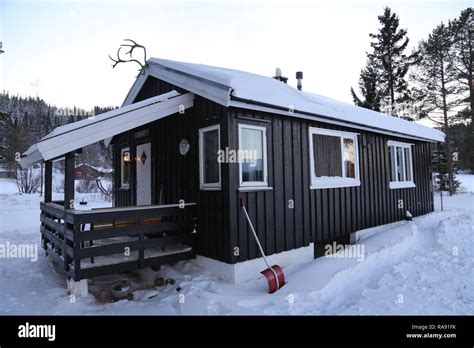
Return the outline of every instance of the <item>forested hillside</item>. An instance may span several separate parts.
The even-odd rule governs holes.
[[[73,122],[114,109],[116,107],[94,107],[91,111],[75,107],[60,108],[50,104],[38,97],[28,97],[12,96],[7,92],[2,92],[0,96],[0,166],[9,171],[13,171],[19,191],[25,193],[37,192],[40,188],[40,171],[33,168],[23,169],[19,166],[19,160],[22,153],[54,129],[59,126]],[[110,168],[111,158],[110,148],[106,148],[102,143],[96,143],[82,149],[81,153],[76,156],[76,164],[85,163],[97,167]],[[64,166],[63,161],[59,161],[54,164],[56,168],[62,171]]]
[[[111,110],[116,107],[102,107],[96,106],[91,110],[87,110],[75,107],[60,108],[50,104],[38,97],[28,97],[12,96],[7,92],[0,93],[0,130],[1,158],[2,164],[9,168],[14,169],[17,162],[18,154],[23,153],[32,144],[36,142],[53,130],[56,127]],[[78,156],[77,162],[85,162],[94,166],[104,167],[108,167],[109,153],[107,149],[101,144],[94,144],[89,147],[84,149],[82,154]]]

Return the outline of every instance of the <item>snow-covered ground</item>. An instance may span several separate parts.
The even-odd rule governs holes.
[[[0,314],[278,314],[448,314],[474,314],[474,175],[458,175],[466,191],[452,197],[444,196],[444,212],[439,211],[439,195],[436,196],[436,213],[416,218],[411,222],[400,222],[359,232],[359,245],[364,245],[364,259],[325,257],[306,263],[288,267],[284,270],[288,283],[273,295],[266,294],[266,282],[261,279],[238,285],[224,283],[191,261],[164,267],[159,271],[160,277],[176,279],[177,283],[159,288],[134,292],[134,299],[105,304],[98,303],[93,296],[78,298],[72,304],[66,290],[65,280],[53,272],[40,247],[39,218],[39,195],[18,195],[12,180],[0,179],[0,245],[9,243],[38,245],[39,257],[35,263],[26,258],[0,258]],[[99,206],[105,203],[92,198],[88,206]]]

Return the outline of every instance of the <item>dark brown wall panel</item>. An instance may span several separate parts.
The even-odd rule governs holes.
[[[306,246],[313,242],[328,242],[358,230],[403,219],[407,208],[415,217],[433,210],[430,167],[430,147],[427,143],[394,137],[287,116],[233,108],[228,109],[196,95],[194,108],[187,110],[184,115],[176,114],[149,125],[152,143],[153,169],[153,202],[158,203],[160,186],[165,185],[164,203],[177,203],[179,199],[196,202],[199,222],[198,254],[231,263],[239,262],[259,257],[259,252],[239,203],[240,197],[244,199],[258,235],[267,254],[271,254]],[[214,124],[221,124],[221,148],[238,149],[238,123],[263,126],[267,128],[268,180],[271,190],[251,192],[239,191],[238,163],[221,164],[222,191],[202,191],[199,187],[198,129]],[[360,187],[322,189],[310,189],[309,154],[308,127],[328,128],[358,133],[359,169],[361,183]],[[413,143],[414,180],[417,188],[389,190],[388,153],[386,143],[389,139]],[[115,175],[115,206],[134,205],[135,189],[120,190],[120,147],[130,144],[134,156],[133,130],[114,137]],[[138,101],[173,90],[187,92],[166,82],[150,78],[137,96]],[[191,142],[191,152],[185,157],[178,154],[178,144],[183,137]],[[405,209],[398,209],[398,199],[403,199]],[[132,166],[131,181],[135,180],[135,171]],[[294,202],[293,210],[288,206],[290,199]]]
[[[196,202],[199,234],[197,252],[202,255],[229,262],[231,257],[229,230],[229,218],[225,212],[229,211],[227,184],[225,184],[226,191],[201,191],[199,185],[199,157],[198,132],[200,128],[215,124],[221,124],[221,131],[227,127],[227,109],[206,99],[195,96],[194,108],[186,110],[185,114],[175,114],[147,125],[150,130],[153,161],[152,168],[153,175],[152,194],[153,203],[157,204],[159,200],[160,186],[164,186],[163,204],[177,203],[182,199],[186,202]],[[135,201],[133,188],[129,190],[122,190],[118,189],[120,182],[120,147],[131,144],[132,155],[135,144],[133,137],[135,129],[114,138],[115,170],[115,205],[120,206],[132,205]],[[154,78],[149,78],[136,98],[135,102],[174,90],[183,93],[187,92],[180,88]],[[180,155],[178,149],[179,143],[185,137],[191,144],[190,152],[185,156]],[[131,167],[133,185],[135,178],[135,168]],[[220,144],[225,147],[225,143]]]
[[[243,196],[249,203],[249,213],[254,222],[268,254],[309,245],[310,242],[328,242],[359,230],[404,219],[406,209],[416,216],[432,211],[431,176],[429,162],[429,143],[401,138],[295,118],[260,112],[250,112],[239,109],[231,109],[229,115],[229,138],[237,139],[239,122],[267,127],[268,166],[270,191],[250,192],[238,192],[236,183],[231,190],[236,199]],[[326,128],[358,133],[359,168],[361,183],[360,187],[320,189],[310,189],[308,127]],[[387,140],[394,140],[413,144],[413,156],[415,188],[389,189],[388,151]],[[241,211],[231,212],[230,223],[236,236],[231,237],[240,244],[241,254],[239,258],[234,258],[233,263],[256,257],[255,245]],[[229,166],[229,177],[238,178],[238,166]],[[295,209],[288,209],[288,199],[294,199]],[[397,208],[399,199],[403,200],[404,209]],[[237,140],[231,140],[233,146],[237,146]]]

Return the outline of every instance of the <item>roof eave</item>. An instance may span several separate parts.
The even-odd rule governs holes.
[[[191,108],[194,104],[194,97],[193,93],[179,94],[175,90],[146,100],[135,104],[131,107],[126,106],[97,116],[93,122],[72,128],[60,133],[46,136],[28,149],[24,154],[20,160],[22,167],[28,167],[38,162],[52,160],[62,157],[66,153],[74,151],[83,147],[103,140],[107,138],[144,124],[152,122],[156,120],[178,112],[180,107],[186,109]]]
[[[344,120],[340,120],[332,117],[308,112],[295,109],[291,114],[300,118],[319,121],[347,127],[371,131],[377,133],[390,135],[409,139],[418,140],[434,143],[439,142],[444,142],[444,139],[438,139],[415,136],[410,134],[403,133],[366,125]],[[265,103],[253,100],[248,100],[232,96],[229,105],[230,107],[241,108],[274,113],[287,116],[289,114],[288,109],[280,106]]]

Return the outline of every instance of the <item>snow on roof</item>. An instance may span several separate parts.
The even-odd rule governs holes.
[[[194,104],[194,95],[191,93],[181,94],[175,91],[172,91],[167,93],[157,96],[89,118],[58,127],[38,142],[30,147],[22,156],[20,160],[22,167],[28,167],[43,160],[48,160],[57,158],[67,153],[99,141],[109,138],[126,131],[162,118],[178,112],[181,105],[185,109],[191,108]]]
[[[444,141],[444,133],[435,129],[412,122],[315,94],[304,91],[300,91],[293,87],[270,77],[237,70],[192,63],[187,63],[155,58],[151,58],[148,62],[147,73],[139,78],[129,93],[124,104],[131,104],[148,76],[153,76],[212,100],[227,107],[231,106],[280,113],[288,116],[310,118],[325,122],[340,124],[355,128],[370,129],[371,131],[431,141]],[[290,108],[294,108],[294,113],[288,112]]]
[[[152,98],[130,105],[112,110],[95,116],[91,116],[81,120],[70,123],[57,127],[47,135],[39,141],[41,142],[46,140],[71,131],[77,129],[91,125],[98,122],[101,122],[114,117],[121,114],[132,111],[144,106],[165,100],[179,95],[175,90],[163,96],[159,96]]]

